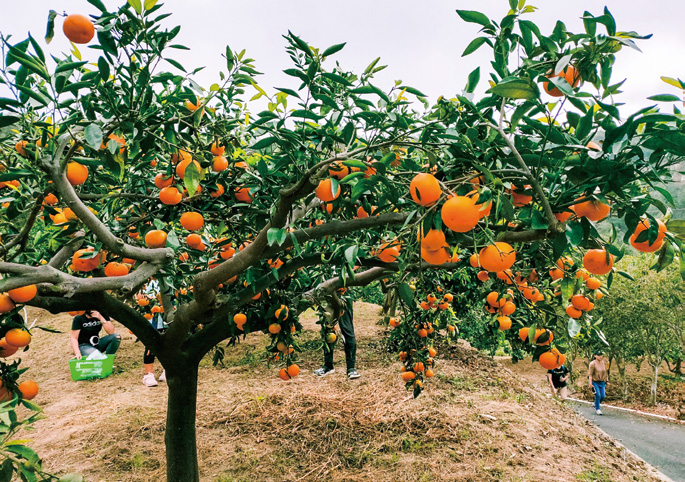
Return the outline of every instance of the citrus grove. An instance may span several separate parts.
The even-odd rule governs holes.
[[[156,355],[166,370],[169,391],[165,437],[168,480],[199,481],[195,428],[198,364],[211,350],[257,331],[270,337],[269,356],[284,384],[298,376],[298,314],[312,306],[320,312],[323,343],[329,349],[337,340],[335,323],[342,309],[337,290],[381,282],[390,300],[389,333],[402,368],[397,381],[418,396],[439,369],[435,339],[459,337],[459,313],[463,305],[481,304],[488,333],[529,352],[547,369],[563,364],[568,341],[581,324],[592,324],[592,308],[606,294],[626,249],[658,253],[661,264],[671,261],[682,246],[667,230],[669,196],[663,187],[685,144],[682,115],[661,113],[655,107],[622,117],[614,100],[622,83],[611,83],[612,66],[621,48],[636,48],[638,33],[617,31],[611,13],[583,14],[585,32],[571,33],[561,21],[546,35],[528,18],[535,8],[510,0],[510,11],[498,22],[474,11],[458,10],[459,17],[481,29],[462,55],[488,46],[494,55],[486,95],[477,101],[473,93],[481,80],[479,68],[470,73],[462,94],[430,104],[422,91],[398,81],[388,90],[374,84],[374,74],[384,68],[376,59],[361,74],[348,71],[331,59],[345,44],[318,49],[291,33],[284,36],[292,86],[269,93],[258,84],[259,71],[245,52],[225,48],[218,82],[204,88],[193,80],[195,72],[173,59],[179,27],[164,29],[162,5],[153,0],[131,0],[111,12],[100,0],[87,0],[100,11],[96,17],[50,13],[46,44],[32,37],[18,43],[3,36],[2,81],[7,94],[0,99],[0,270],[1,356],[6,357],[28,345],[31,337],[22,315],[23,305],[72,314],[95,308],[125,326]],[[36,409],[29,400],[41,390],[22,376],[16,361],[2,369],[3,397]],[[45,52],[53,35],[65,35],[73,44],[67,55]],[[162,313],[169,328],[163,335],[150,326],[153,313]],[[151,300],[142,294],[151,279],[159,286],[159,296]],[[476,282],[475,296],[465,296],[464,285]],[[95,61],[81,60],[84,47],[90,49]],[[666,197],[666,203],[651,194],[658,191]]]

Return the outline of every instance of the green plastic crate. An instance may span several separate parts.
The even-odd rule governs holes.
[[[69,362],[72,380],[77,381],[98,378],[105,378],[112,374],[115,355],[111,354],[108,354],[106,359],[96,360],[88,360],[84,357],[79,360],[75,358],[69,360]]]

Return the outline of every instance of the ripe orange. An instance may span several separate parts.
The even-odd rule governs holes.
[[[168,176],[164,173],[160,173],[155,176],[154,182],[156,187],[160,189],[169,186],[173,183],[173,178],[172,176]]]
[[[33,284],[7,291],[10,297],[15,303],[25,303],[29,301],[34,298],[37,293],[37,288],[35,284]]]
[[[401,376],[403,381],[407,382],[415,379],[415,373],[412,371],[405,371],[407,372],[403,372]]]
[[[30,344],[31,340],[31,336],[28,331],[20,328],[15,328],[8,331],[5,335],[5,340],[7,344],[18,348],[22,348]]]
[[[581,78],[579,74],[573,66],[568,65],[563,71],[556,75],[552,72],[550,72],[546,75],[548,78],[557,76],[562,77],[566,80],[568,84],[572,86],[573,88],[577,87],[581,80]],[[550,95],[556,97],[561,97],[565,94],[555,86],[546,80],[543,84],[543,89]]]
[[[440,198],[442,191],[439,182],[433,175],[425,173],[420,173],[413,178],[410,184],[410,193],[413,200],[418,204],[424,206],[431,206]]]
[[[524,327],[520,329],[518,333],[519,334],[519,338],[523,341],[525,341],[528,339],[529,327]]]
[[[168,186],[161,189],[159,196],[161,202],[166,205],[176,205],[180,203],[183,197],[183,195],[179,192],[177,188],[172,186]]]
[[[318,186],[315,190],[315,194],[321,201],[326,202],[330,202],[336,199],[341,194],[341,189],[339,185],[337,186],[337,190],[334,194],[331,179],[324,179],[319,182]]]
[[[511,191],[513,203],[515,207],[520,207],[524,206],[528,204],[532,201],[533,197],[525,194],[516,194],[517,187],[514,185],[512,185]],[[523,190],[528,190],[532,189],[532,185],[525,185]]]
[[[591,277],[585,281],[585,282],[588,289],[595,290],[600,288],[601,287],[601,283],[597,278]]]
[[[193,248],[198,249],[205,246],[200,235],[194,233],[192,234],[191,234],[186,237],[186,241],[187,245]]]
[[[502,307],[505,305],[506,301],[503,297],[501,298],[499,293],[495,291],[491,291],[486,297],[486,300],[490,306],[495,307]]]
[[[427,250],[431,251],[435,251],[444,247],[447,245],[444,232],[434,229],[430,229],[426,235],[421,239],[421,247]]]
[[[161,248],[166,246],[167,233],[161,230],[152,230],[146,233],[144,240],[146,245],[150,248]]]
[[[252,203],[253,199],[254,199],[251,195],[250,188],[242,187],[240,187],[235,189],[235,196],[238,201],[246,203]]]
[[[180,161],[190,161],[192,160],[192,156],[188,151],[184,150],[181,150],[171,156],[171,161],[176,164]]]
[[[273,323],[269,325],[268,330],[271,334],[278,334],[281,330],[281,325],[276,323]]]
[[[105,267],[104,271],[106,276],[111,277],[126,276],[129,272],[130,267],[126,264],[117,262],[109,262]]]
[[[63,24],[63,31],[66,37],[72,42],[76,44],[86,44],[91,41],[95,34],[94,24],[85,16],[78,14],[72,14],[67,16]]]
[[[233,319],[236,324],[240,327],[246,323],[247,319],[246,315],[242,313],[238,313],[234,315]]]
[[[72,186],[82,185],[87,179],[89,172],[88,168],[85,166],[76,162],[70,162],[67,164],[66,175],[69,182]]]
[[[582,316],[582,312],[578,309],[577,309],[572,305],[568,305],[565,311],[566,311],[567,315],[572,318],[578,318]]]
[[[33,381],[28,380],[18,384],[18,388],[22,394],[22,398],[25,400],[30,400],[34,398],[38,394],[39,388],[37,383]]]
[[[589,200],[584,202],[573,205],[572,207],[578,217],[585,217],[592,221],[599,221],[607,217],[610,211],[610,206],[599,201],[593,200]]]
[[[554,280],[556,280],[560,279],[564,277],[564,273],[561,269],[557,268],[552,268],[549,272],[550,277]]]
[[[209,195],[213,198],[217,198],[224,194],[225,190],[224,186],[221,184],[217,183],[216,185],[216,189],[211,190]]]
[[[420,338],[424,338],[427,337],[428,333],[429,332],[425,329],[421,328],[422,329],[419,329],[417,333]]]
[[[350,169],[339,161],[337,161],[332,163],[329,167],[329,174],[330,176],[339,180],[343,179],[350,173]]]
[[[480,281],[484,282],[488,280],[489,278],[489,276],[488,271],[483,270],[478,273],[477,277]]]
[[[29,141],[24,140],[17,142],[15,145],[15,149],[18,154],[23,157],[27,157],[27,154],[24,148],[27,144],[28,146],[28,142]]]
[[[48,193],[45,197],[43,203],[46,205],[52,206],[58,202],[58,198],[52,193]]]
[[[412,370],[416,373],[423,372],[425,369],[425,367],[423,363],[422,362],[418,362],[416,363],[415,363]]]
[[[365,218],[369,217],[369,213],[367,213],[363,206],[359,206],[356,212],[357,219],[358,218]]]
[[[609,273],[612,269],[614,256],[610,254],[604,249],[594,249],[588,250],[583,259],[583,265],[588,272],[597,275],[604,275]]]
[[[582,295],[578,294],[572,297],[571,302],[574,308],[578,310],[584,311],[588,309],[590,302],[590,300],[586,297]]]
[[[285,321],[288,317],[289,311],[288,307],[284,305],[280,305],[280,307],[279,308],[275,310],[274,315],[277,319],[281,319],[281,313],[285,312],[283,319]]]
[[[219,155],[214,158],[212,164],[212,168],[214,172],[220,172],[226,170],[228,167],[228,161],[223,155]]]
[[[101,252],[93,256],[93,251],[92,247],[87,249],[81,249],[76,251],[72,257],[72,263],[74,271],[88,272],[94,270],[100,263],[105,261],[105,253]],[[89,256],[86,259],[85,256]]]
[[[498,324],[498,330],[503,331],[509,330],[511,328],[512,324],[512,320],[507,316],[500,316],[497,318]]]
[[[196,167],[198,172],[203,171],[199,163],[191,158],[180,162],[176,167],[176,174],[180,179],[184,179],[187,168],[192,164]]]
[[[215,156],[221,156],[223,155],[225,151],[225,147],[221,145],[216,142],[215,142],[211,144],[210,152]]]
[[[287,372],[290,377],[294,377],[298,376],[300,372],[300,367],[296,364],[292,364],[294,365],[290,365],[287,369]]]
[[[487,246],[480,251],[478,259],[481,266],[487,271],[494,272],[503,271],[510,268],[514,263],[516,259],[516,252],[509,244],[501,242],[496,242],[495,244]]]
[[[186,229],[190,231],[196,231],[202,228],[204,224],[204,219],[201,213],[195,212],[186,212],[181,215],[180,220],[181,225]]]
[[[469,259],[469,263],[472,267],[476,268],[481,266],[480,265],[477,252],[471,255]]]
[[[427,369],[425,372],[425,376],[428,378],[432,378],[434,375],[434,373],[432,369]]]
[[[279,378],[285,381],[289,381],[291,378],[286,368],[281,368],[279,371],[279,375],[278,373]]]
[[[504,305],[500,310],[503,315],[507,315],[507,316],[514,313],[516,309],[516,305],[513,302],[507,301]]]
[[[440,265],[449,262],[451,258],[450,254],[443,248],[436,250],[428,250],[422,247],[421,250],[421,258],[426,262],[432,265]]]
[[[18,349],[18,347],[11,345],[7,342],[5,338],[1,338],[3,339],[0,339],[0,357],[4,358],[13,355]]]
[[[9,312],[15,308],[15,305],[13,301],[7,293],[0,293],[0,314]]]
[[[569,211],[564,211],[566,212],[558,213],[554,213],[555,218],[560,222],[564,222],[568,221],[569,218],[574,215],[574,213]]]
[[[390,242],[382,245],[379,250],[378,257],[381,261],[388,263],[395,262],[399,256],[400,250],[400,246],[395,242]]]
[[[454,196],[446,201],[441,208],[441,217],[445,225],[453,231],[462,233],[472,230],[478,223],[481,218],[480,212],[478,207],[473,199],[465,196]]]
[[[641,233],[649,229],[650,224],[648,219],[644,219],[637,225],[636,229],[630,238],[630,243],[637,251],[649,253],[659,250],[663,244],[663,240],[667,232],[667,228],[664,223],[657,219],[658,229],[658,234],[652,245],[649,244],[649,238],[641,242],[635,242]]]
[[[558,355],[554,353],[550,350],[540,355],[539,360],[540,365],[544,368],[548,370],[555,369],[558,365],[559,359]]]

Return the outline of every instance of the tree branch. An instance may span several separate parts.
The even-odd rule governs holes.
[[[0,256],[5,256],[13,246],[20,245],[20,251],[25,249],[29,233],[34,224],[38,214],[42,208],[42,204],[44,199],[44,194],[42,193],[37,197],[34,205],[21,231],[10,241],[4,245],[0,245]]]

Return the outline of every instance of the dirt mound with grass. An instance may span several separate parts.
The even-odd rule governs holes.
[[[268,368],[263,360],[264,335],[250,335],[235,348],[227,348],[223,367],[213,367],[209,355],[200,369],[198,416],[198,447],[202,481],[307,480],[385,481],[504,480],[657,480],[643,464],[628,456],[567,407],[538,392],[526,380],[462,343],[441,347],[436,360],[436,376],[418,399],[413,399],[399,378],[399,364],[380,342],[384,328],[377,326],[378,306],[356,302],[355,309],[360,380],[346,380],[342,349],[336,350],[336,372],[320,380],[310,373],[321,365],[322,353],[316,350],[318,328],[312,315],[303,317],[304,331],[300,359],[301,375],[288,383],[276,378],[276,367]],[[46,415],[27,436],[52,472],[80,472],[90,481],[151,481],[164,479],[164,431],[166,386],[147,388],[141,383],[143,346],[123,327],[116,327],[123,339],[114,374],[105,380],[72,382],[68,371],[70,317],[31,310],[29,320],[64,332],[59,334],[35,330],[31,349],[21,355],[32,379],[40,383],[41,391],[35,401],[44,407]]]

